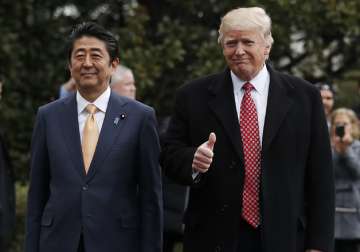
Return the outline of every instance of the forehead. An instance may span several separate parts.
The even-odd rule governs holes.
[[[226,31],[224,34],[224,40],[239,39],[247,39],[245,38],[252,39],[261,39],[263,38],[260,32],[256,30],[240,30],[234,29],[232,30]]]
[[[74,41],[73,49],[72,53],[79,51],[87,51],[89,50],[105,52],[107,53],[107,50],[105,42],[101,40],[94,37],[83,36],[78,39]]]
[[[333,93],[329,90],[320,90],[321,96],[324,97],[333,97]]]
[[[350,123],[350,119],[347,115],[343,114],[338,114],[335,118],[335,120],[333,121],[338,122],[345,122]]]

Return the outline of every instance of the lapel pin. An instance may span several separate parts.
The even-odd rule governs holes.
[[[117,125],[119,121],[119,117],[116,117],[114,120],[114,124]]]
[[[126,114],[121,114],[120,116],[121,120],[124,120],[126,118]]]

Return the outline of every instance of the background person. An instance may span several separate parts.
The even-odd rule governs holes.
[[[334,105],[335,97],[335,93],[331,85],[326,83],[318,82],[320,83],[316,83],[315,85],[320,92],[324,109],[325,114],[327,121],[327,123],[330,130],[331,122],[331,113],[333,109]]]
[[[59,98],[63,98],[67,97],[71,94],[75,93],[76,89],[76,85],[75,81],[71,76],[70,79],[66,82],[60,86],[59,97]]]
[[[0,128],[0,252],[7,252],[12,239],[14,234],[15,224],[15,196],[14,175],[12,166],[10,160],[9,154],[3,137],[3,133]],[[0,75],[0,100],[1,100],[3,88],[3,79]],[[0,122],[0,126],[1,128],[1,120]]]
[[[355,113],[351,110],[346,108],[339,108],[334,111],[331,116],[331,139],[333,154],[333,162],[335,173],[336,197],[335,228],[335,252],[358,252],[360,248],[360,158],[359,123]]]
[[[112,75],[110,83],[110,88],[115,92],[120,95],[125,96],[131,99],[136,99],[136,89],[134,76],[132,70],[128,68],[123,65],[118,65],[115,70],[115,71]]]

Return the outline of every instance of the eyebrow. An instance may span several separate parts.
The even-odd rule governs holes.
[[[99,48],[90,48],[90,51],[93,52],[98,52],[102,53],[102,50]],[[79,48],[75,50],[74,53],[86,51],[86,49],[84,48]]]

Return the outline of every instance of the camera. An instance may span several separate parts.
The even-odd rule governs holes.
[[[341,137],[339,138],[343,138],[345,134],[345,126],[343,125],[337,125],[335,128],[335,135]]]

